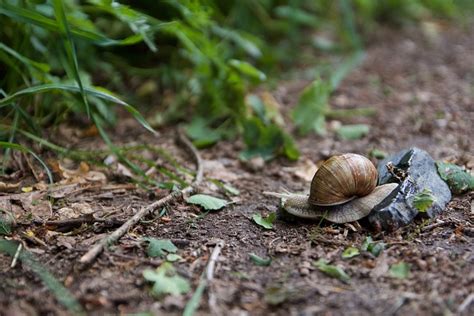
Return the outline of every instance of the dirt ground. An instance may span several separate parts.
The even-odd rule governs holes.
[[[474,169],[473,143],[474,129],[474,33],[471,28],[441,26],[437,34],[413,29],[398,31],[382,31],[371,40],[364,63],[346,78],[331,99],[332,108],[376,107],[376,116],[328,121],[329,131],[325,137],[310,135],[297,140],[303,155],[298,163],[291,163],[284,159],[277,159],[262,165],[239,162],[238,153],[244,146],[239,142],[223,142],[203,151],[205,180],[201,191],[235,201],[220,211],[205,213],[179,199],[166,207],[167,212],[161,217],[156,213],[137,225],[86,270],[79,270],[78,260],[91,246],[142,207],[167,194],[165,189],[152,193],[137,189],[123,177],[107,173],[107,185],[73,184],[57,194],[54,203],[44,195],[28,198],[33,193],[22,193],[0,196],[0,203],[9,204],[20,222],[14,234],[70,290],[91,315],[146,312],[179,315],[192,294],[154,298],[142,274],[145,269],[159,266],[164,260],[147,257],[144,237],[172,239],[182,259],[174,263],[179,274],[190,281],[194,292],[215,245],[222,239],[225,243],[215,267],[214,279],[203,296],[198,314],[235,315],[474,315],[474,225],[473,192],[453,198],[442,215],[432,220],[420,218],[410,225],[392,233],[375,234],[363,226],[301,221],[290,223],[277,219],[272,230],[266,230],[252,222],[253,213],[269,214],[277,210],[278,200],[262,195],[262,191],[305,190],[309,184],[296,174],[310,160],[316,163],[335,153],[352,152],[367,155],[373,148],[392,153],[414,145],[427,151],[436,159],[449,160]],[[0,315],[67,314],[65,310],[31,270],[20,262],[10,269],[11,257],[0,255]],[[159,138],[153,138],[132,125],[122,125],[117,132],[125,142],[154,144],[166,148],[179,162],[193,169],[192,159],[173,142],[175,130],[163,130]],[[349,246],[359,247],[368,235],[386,244],[385,250],[377,257],[367,252],[350,259],[341,259],[341,253]],[[287,112],[307,82],[283,81],[273,95]],[[346,141],[338,139],[333,129],[341,123],[370,123],[370,134],[359,140]],[[110,220],[63,228],[61,233],[52,224],[45,226],[27,223],[57,220],[91,213],[93,217]],[[348,283],[329,277],[312,265],[321,258],[343,268],[351,278]],[[389,266],[402,261],[410,264],[410,275],[403,279],[389,277]],[[224,196],[208,178],[220,179],[241,191],[239,196]],[[249,253],[272,258],[271,266],[257,266],[249,259]],[[88,138],[83,145],[93,147],[95,140]],[[150,159],[157,159],[149,151]]]

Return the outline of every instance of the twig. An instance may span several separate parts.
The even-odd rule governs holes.
[[[17,249],[14,256],[11,264],[11,268],[14,268],[16,265],[17,261],[22,249],[22,244],[21,241],[18,245]]]
[[[185,310],[184,308],[183,316],[189,316],[193,315],[195,311],[199,308],[200,301],[206,287],[211,284],[214,275],[215,263],[216,263],[221,251],[225,244],[223,240],[219,240],[214,248],[207,265],[206,268],[201,276],[199,283],[196,289],[191,298],[186,305]],[[211,291],[209,294],[209,305],[210,309],[215,309],[215,297]]]
[[[461,313],[463,313],[466,308],[474,301],[474,293],[470,293],[464,300],[458,308],[458,312]]]
[[[220,240],[216,245],[212,253],[207,266],[206,271],[207,284],[210,287],[212,286],[212,282],[214,275],[215,263],[216,263],[219,256],[220,252],[224,246],[224,241]],[[208,293],[208,303],[210,310],[214,312],[212,314],[218,315],[216,304],[216,299],[213,291],[209,288]]]
[[[193,183],[189,186],[179,191],[175,191],[161,199],[145,207],[144,207],[110,235],[102,239],[85,254],[79,259],[80,263],[86,266],[92,263],[103,250],[107,246],[112,244],[119,240],[121,237],[143,218],[158,208],[180,196],[189,194],[195,191],[196,187],[201,183],[203,175],[202,162],[201,158],[197,150],[191,142],[180,132],[178,135],[177,141],[183,144],[189,151],[192,155],[197,167],[196,175]]]
[[[441,220],[433,224],[431,224],[421,228],[421,231],[424,232],[431,230],[440,226],[451,224],[451,222],[448,222],[442,221]]]
[[[216,245],[212,253],[207,266],[206,271],[206,278],[209,283],[213,280],[214,274],[215,264],[219,256],[221,251],[225,244],[223,240],[220,240]]]
[[[27,164],[31,171],[36,181],[39,182],[40,180],[36,172],[32,163],[29,158],[29,156],[25,153],[23,153],[24,157],[25,161],[26,159]]]

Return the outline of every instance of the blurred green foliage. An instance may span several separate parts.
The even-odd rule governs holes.
[[[470,0],[351,0],[259,0],[220,1],[214,0],[153,1],[69,0],[0,0],[0,74],[0,94],[0,142],[15,144],[23,138],[47,137],[47,131],[66,120],[78,124],[96,124],[104,140],[113,148],[113,144],[106,132],[106,127],[118,123],[114,104],[121,105],[147,128],[153,130],[131,104],[138,107],[154,126],[183,122],[189,135],[198,146],[208,146],[224,138],[234,138],[241,134],[248,148],[240,154],[244,160],[257,156],[269,159],[280,153],[291,159],[298,159],[298,151],[291,136],[285,130],[277,109],[270,107],[257,95],[249,95],[253,88],[266,82],[301,62],[299,53],[308,50],[310,56],[327,51],[348,57],[341,67],[329,70],[329,76],[322,76],[304,90],[293,117],[301,132],[323,131],[329,95],[359,59],[364,36],[380,23],[406,23],[432,17],[454,17],[459,15],[461,7],[470,5]],[[311,110],[316,110],[321,115],[308,117]]]

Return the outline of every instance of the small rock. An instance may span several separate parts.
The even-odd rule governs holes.
[[[385,230],[392,231],[410,223],[416,217],[419,212],[413,205],[413,199],[417,194],[425,189],[429,189],[436,200],[426,212],[427,216],[432,218],[441,213],[444,209],[446,205],[451,199],[451,193],[448,186],[439,176],[434,161],[428,153],[418,148],[412,148],[410,149],[401,151],[394,155],[382,161],[378,166],[379,178],[379,185],[398,181],[386,168],[387,162],[392,162],[394,166],[401,169],[406,172],[408,176],[403,180],[398,189],[394,192],[373,210],[369,216],[369,221],[376,230]]]

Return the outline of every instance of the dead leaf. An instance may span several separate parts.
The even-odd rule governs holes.
[[[222,161],[218,160],[204,160],[203,163],[203,168],[205,171],[206,177],[217,179],[221,181],[229,183],[238,179],[239,179],[239,175],[238,175],[227,169]]]
[[[283,127],[285,124],[283,117],[281,114],[280,110],[282,107],[280,103],[275,99],[271,93],[267,91],[263,91],[260,95],[262,101],[265,107],[267,114],[268,117],[278,125],[278,126]]]
[[[64,180],[59,183],[77,183],[96,182],[105,183],[107,179],[104,173],[97,171],[91,171],[89,165],[85,162],[81,162],[77,169],[69,169],[65,167],[60,163],[58,163],[58,167],[59,173]]]
[[[43,191],[48,189],[48,184],[42,181],[40,182],[39,182],[33,185],[33,187],[34,189],[39,191]]]
[[[59,209],[55,212],[59,215],[59,218],[60,220],[77,218],[80,216],[75,210],[70,207],[64,207]]]
[[[118,163],[116,168],[116,172],[119,174],[129,178],[133,178],[133,174],[132,173],[127,167],[120,163]]]
[[[27,193],[31,192],[33,191],[33,187],[29,186],[25,187],[22,187],[21,190],[22,192]]]
[[[78,218],[84,215],[93,214],[95,211],[91,208],[90,204],[86,203],[82,202],[84,203],[74,203],[67,207],[60,208],[55,212],[59,215],[59,219],[61,220]]]
[[[8,183],[0,182],[0,192],[4,192],[9,193],[14,192],[19,188],[20,184],[20,182],[16,183]]]
[[[292,173],[297,177],[309,182],[312,180],[314,175],[318,169],[318,168],[313,162],[313,161],[307,158],[304,158],[297,166],[293,167],[286,167],[282,169],[288,172]]]
[[[90,171],[83,177],[87,180],[91,182],[107,183],[107,178],[105,174],[101,172],[95,171]]]
[[[98,134],[98,130],[95,124],[92,125],[85,129],[77,132],[77,136],[81,138],[92,137],[97,136]]]
[[[49,219],[52,215],[52,207],[50,201],[42,199],[42,193],[37,194],[31,194],[20,199],[21,204],[26,214],[23,214],[24,217],[28,217],[25,220],[31,215],[34,219],[42,221]]]

